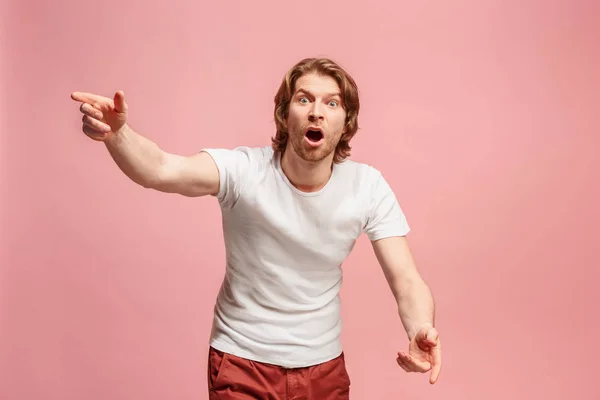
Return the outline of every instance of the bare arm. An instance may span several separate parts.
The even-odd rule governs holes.
[[[420,329],[427,326],[433,327],[435,323],[435,308],[432,293],[420,275],[413,259],[406,237],[391,237],[372,242],[373,249],[397,303],[400,317],[410,341]]]
[[[120,169],[133,181],[144,187],[168,193],[175,193],[191,197],[217,194],[219,188],[219,173],[211,156],[203,152],[190,156],[185,156],[169,153],[162,150],[157,144],[137,133],[126,124],[117,134],[111,136],[104,142],[110,154]]]
[[[167,153],[155,143],[134,131],[126,122],[128,108],[125,102],[123,93],[118,91],[112,99],[92,94],[76,92],[71,95],[72,99],[82,102],[80,109],[83,114],[83,131],[92,139],[104,142],[111,156],[118,166],[131,180],[144,187],[170,193],[176,193],[187,196],[194,196],[215,195],[219,189],[219,175],[218,170],[211,156],[203,152],[189,157]]]
[[[418,272],[408,245],[407,237],[391,237],[372,242],[375,254],[381,266],[398,305],[399,314],[410,341],[408,353],[402,351],[398,353],[397,363],[407,372],[431,372],[429,381],[433,385],[437,380],[442,366],[441,353],[441,343],[435,326],[435,311],[434,300],[430,290]]]

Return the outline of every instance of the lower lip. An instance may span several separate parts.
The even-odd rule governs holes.
[[[319,141],[315,142],[308,139],[309,138],[305,136],[304,138],[306,143],[310,146],[313,147],[317,147],[321,145],[324,141],[324,138],[321,138]]]

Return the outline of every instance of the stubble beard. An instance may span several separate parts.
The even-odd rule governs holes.
[[[335,150],[337,143],[332,141],[329,135],[325,137],[323,144],[316,148],[312,148],[306,145],[303,130],[295,133],[287,137],[291,140],[292,147],[295,153],[302,159],[308,162],[318,163],[328,157]]]

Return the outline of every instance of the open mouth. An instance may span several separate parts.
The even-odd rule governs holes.
[[[317,143],[322,140],[324,136],[322,132],[318,130],[308,130],[305,135],[309,142],[316,143]]]

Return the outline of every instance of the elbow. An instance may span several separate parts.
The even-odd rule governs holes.
[[[146,174],[144,174],[143,178],[139,184],[146,189],[152,189],[162,191],[169,191],[170,181],[172,181],[172,176],[170,176],[169,157],[162,151],[155,161],[152,166],[148,169]]]
[[[164,180],[159,168],[156,171],[138,176],[135,180],[136,183],[146,189],[160,190],[164,184]]]

